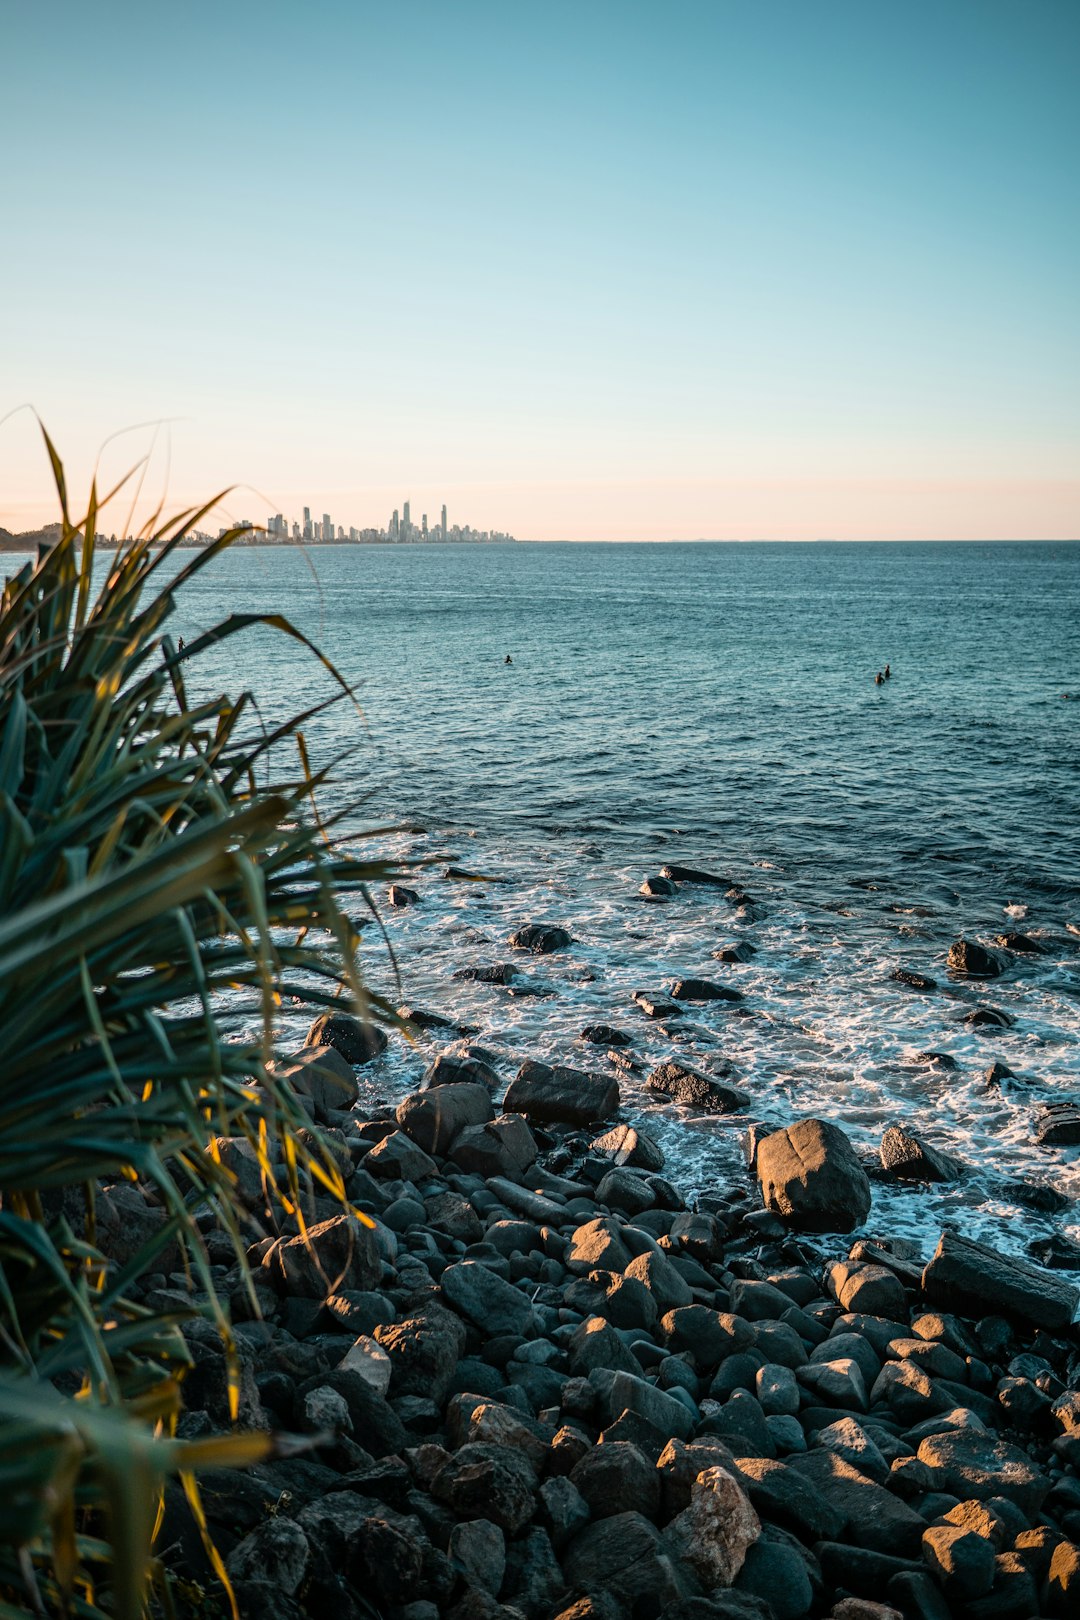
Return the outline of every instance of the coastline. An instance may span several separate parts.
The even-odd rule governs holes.
[[[241,1425],[307,1434],[310,1449],[209,1481],[203,1500],[244,1614],[378,1616],[391,1620],[635,1620],[642,1614],[669,1620],[795,1620],[804,1614],[863,1620],[1074,1614],[1080,1584],[1080,1406],[1075,1288],[1033,1268],[965,1274],[981,1305],[952,1276],[925,1273],[902,1244],[844,1240],[870,1187],[836,1127],[824,1205],[783,1218],[765,1206],[753,1179],[719,1187],[689,1211],[649,1134],[618,1123],[619,1090],[608,1074],[525,1062],[506,1094],[487,1053],[462,1040],[431,1052],[422,1086],[393,1109],[347,1106],[385,1042],[340,1014],[316,1023],[288,1075],[348,1176],[348,1197],[370,1228],[315,1194],[309,1201],[307,1242],[279,1208],[281,1236],[269,1235],[257,1167],[242,1142],[218,1144],[253,1213],[251,1260],[261,1321],[245,1302],[239,1269],[221,1264],[220,1281],[232,1298],[241,1364]],[[200,1326],[180,1434],[195,1437],[227,1425],[220,1345]],[[159,1548],[182,1581],[214,1584],[178,1487],[170,1487]],[[454,1036],[431,1014],[411,1011],[416,1040]],[[179,1280],[162,1275],[144,1282],[155,1303]],[[759,1170],[779,1144],[756,1144]]]

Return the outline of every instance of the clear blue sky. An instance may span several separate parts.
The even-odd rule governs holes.
[[[197,0],[185,5],[54,3],[0,7],[1,135],[0,414],[31,400],[82,478],[106,434],[144,420],[171,419],[169,489],[180,500],[237,480],[259,491],[236,502],[252,518],[307,503],[346,524],[380,522],[399,502],[539,538],[1080,534],[1080,3],[1069,0],[734,0],[349,3]],[[42,470],[24,418],[0,428],[0,524],[19,528],[46,515]],[[145,433],[110,447],[110,469],[146,447]]]

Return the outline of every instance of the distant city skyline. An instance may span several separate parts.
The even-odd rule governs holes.
[[[8,249],[0,261],[0,486],[0,527],[26,529],[56,516],[46,466],[21,405],[37,408],[64,455],[73,492],[85,490],[103,439],[136,423],[163,423],[140,511],[165,492],[172,507],[239,484],[226,513],[324,511],[381,527],[405,488],[433,527],[440,505],[526,539],[1060,538],[1080,535],[1080,210],[1074,172],[1080,141],[1080,6],[1073,0],[912,0],[900,7],[855,0],[674,0],[665,8],[630,0],[495,7],[485,0],[380,7],[371,0],[239,0],[184,9],[60,1],[10,8],[2,26],[7,75],[0,134],[19,156],[0,176]],[[153,428],[111,442],[102,469],[112,479],[148,448]]]

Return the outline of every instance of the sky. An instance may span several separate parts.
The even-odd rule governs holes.
[[[235,485],[223,510],[256,521],[309,506],[347,526],[381,525],[406,498],[420,512],[542,540],[1067,538],[1080,536],[1080,12],[1077,0],[454,0],[189,0],[183,7],[109,0],[0,1],[0,525],[18,531],[56,516],[33,410],[44,420],[82,493],[99,458],[105,480],[150,456],[141,499],[181,506]]]

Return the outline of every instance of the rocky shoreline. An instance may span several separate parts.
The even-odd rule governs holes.
[[[618,1122],[619,1086],[608,1075],[526,1061],[505,1092],[488,1054],[463,1042],[438,1051],[417,1091],[391,1110],[358,1109],[356,1070],[386,1039],[343,1014],[319,1020],[286,1075],[341,1168],[357,1218],[309,1188],[306,1237],[280,1205],[268,1208],[257,1162],[244,1138],[217,1143],[249,1210],[256,1311],[226,1234],[205,1226],[217,1288],[231,1303],[240,1367],[240,1425],[297,1437],[250,1471],[203,1476],[203,1507],[244,1615],[401,1620],[796,1620],[803,1615],[845,1620],[1025,1620],[1080,1614],[1080,1337],[1077,1290],[1060,1277],[945,1233],[932,1258],[882,1236],[844,1242],[872,1208],[872,1186],[840,1127],[811,1119],[748,1140],[748,1177],[687,1209],[648,1134]],[[157,1549],[190,1613],[216,1612],[222,1594],[179,1484],[169,1487]],[[181,1436],[229,1428],[228,1364],[216,1330],[203,1321],[185,1329],[194,1364],[185,1381]],[[118,1257],[163,1215],[132,1186],[102,1195],[102,1230]],[[155,1307],[193,1303],[176,1255],[141,1286]],[[901,1132],[889,1148],[908,1175],[925,1175],[918,1141]]]

